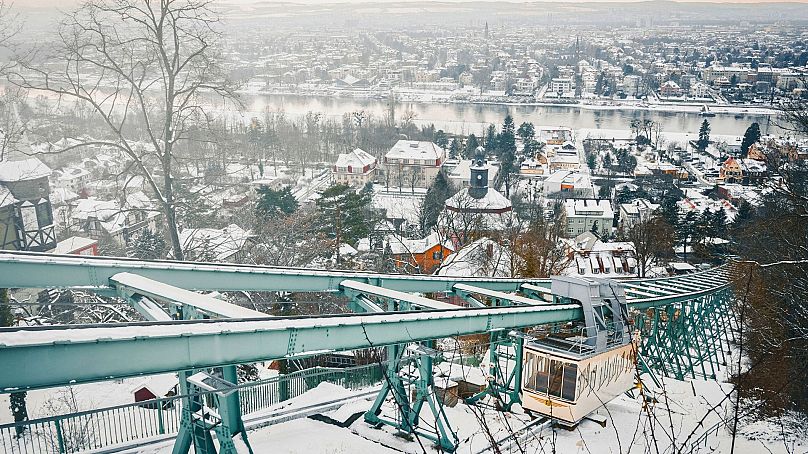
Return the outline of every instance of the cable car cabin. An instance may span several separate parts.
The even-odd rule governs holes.
[[[564,303],[575,302],[581,304],[584,315],[583,321],[543,337],[525,339],[523,359],[522,407],[528,410],[573,425],[614,398],[634,387],[636,353],[627,322],[627,313],[624,289],[618,282],[604,279],[562,277],[552,279],[552,292],[556,301]]]

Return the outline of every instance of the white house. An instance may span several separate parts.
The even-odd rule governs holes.
[[[440,170],[442,165],[446,159],[446,151],[432,142],[423,141],[399,140],[385,155],[384,162],[387,181],[387,185],[402,188],[428,188]]]
[[[357,148],[348,153],[341,153],[332,169],[333,180],[337,183],[357,187],[361,187],[373,180],[377,166],[377,159],[373,156],[363,150]]]

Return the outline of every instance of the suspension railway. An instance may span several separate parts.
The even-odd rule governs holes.
[[[730,270],[726,266],[675,277],[619,280],[568,278],[538,279],[460,278],[257,266],[52,255],[26,252],[1,252],[0,257],[0,288],[72,288],[123,298],[148,321],[139,323],[0,328],[0,364],[14,366],[0,368],[0,392],[7,393],[163,373],[178,373],[181,402],[173,453],[236,453],[236,438],[250,449],[242,415],[245,386],[238,384],[236,365],[263,361],[295,358],[373,347],[387,348],[380,391],[363,419],[374,426],[389,425],[402,432],[419,434],[449,453],[457,448],[458,440],[434,393],[433,365],[443,359],[434,342],[438,339],[475,334],[490,336],[488,385],[466,402],[493,401],[505,412],[514,404],[571,424],[633,384],[634,361],[649,373],[676,377],[715,377],[717,365],[727,363],[721,341],[732,336]],[[331,292],[347,296],[352,313],[301,317],[274,317],[200,293],[206,291]],[[425,407],[436,423],[428,430],[419,423]],[[55,452],[68,452],[57,424]],[[428,297],[433,295],[452,296],[464,302],[463,306]],[[395,416],[382,411],[385,400],[395,401]]]

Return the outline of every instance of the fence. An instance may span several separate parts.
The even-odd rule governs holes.
[[[174,396],[129,404],[30,420],[25,422],[0,425],[0,448],[4,454],[69,454],[147,440],[152,437],[175,434],[179,429],[183,400],[189,396]],[[238,386],[242,414],[247,414],[268,408],[281,401],[281,388],[288,392],[288,398],[294,398],[324,382],[333,383],[354,391],[383,381],[384,367],[376,363],[347,369],[335,369],[318,367],[260,381],[245,383]]]

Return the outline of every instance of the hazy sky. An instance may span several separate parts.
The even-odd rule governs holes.
[[[311,4],[334,3],[377,3],[381,1],[386,3],[399,2],[423,2],[431,0],[213,0],[225,3],[249,4],[258,3],[296,3]],[[10,0],[11,3],[19,7],[44,7],[48,6],[59,7],[68,7],[81,2],[81,0]],[[732,3],[757,3],[772,2],[795,3],[808,3],[808,0],[709,0],[709,2]],[[642,1],[644,0],[541,0],[550,2],[567,3],[613,2],[621,2]],[[439,0],[443,2],[487,1],[485,0]],[[705,0],[673,0],[681,2],[699,2]],[[504,0],[519,3],[525,3],[525,0]]]

